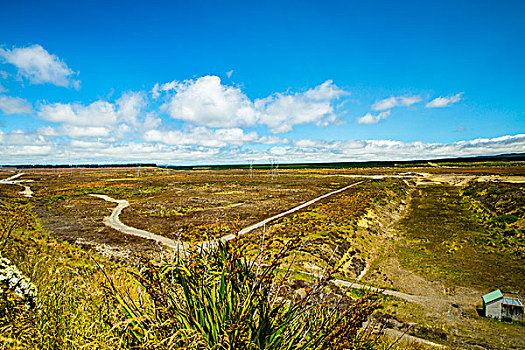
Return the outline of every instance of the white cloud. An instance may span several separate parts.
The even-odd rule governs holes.
[[[99,140],[95,141],[75,140],[71,140],[70,145],[74,148],[79,148],[87,150],[99,150],[105,148],[109,148],[113,145],[103,142]]]
[[[1,83],[0,86],[0,93],[8,92],[8,91]]]
[[[9,155],[5,161],[10,162],[24,163],[31,162],[38,162],[44,156],[48,156],[53,155],[53,146],[47,145],[27,145],[19,146],[12,144],[13,145],[0,146],[0,153]]]
[[[278,157],[280,163],[350,161],[427,159],[461,156],[489,155],[525,152],[525,134],[511,135],[494,138],[485,138],[447,143],[404,142],[392,140],[359,140],[337,141],[310,140],[306,139],[293,141],[293,145],[281,145],[266,149],[252,149],[248,147],[219,147],[218,143],[211,146],[205,146],[198,144],[176,144],[172,145],[156,141],[141,143],[136,142],[124,143],[100,139],[96,140],[73,140],[69,143],[55,141],[51,143],[43,135],[25,134],[19,130],[5,134],[0,133],[0,152],[3,156],[2,160],[4,164],[24,162],[54,163],[69,162],[80,163],[93,162],[102,163],[140,161],[148,160],[152,162],[176,164],[222,164],[245,163],[250,160],[265,162],[271,157]],[[237,139],[240,143],[247,142],[243,138],[256,138],[237,131],[223,131],[222,136]],[[180,134],[172,134],[174,144]],[[163,137],[170,136],[166,133]]]
[[[158,142],[169,145],[199,145],[207,147],[217,147],[238,146],[251,143],[258,143],[269,144],[283,142],[281,139],[265,137],[259,137],[256,132],[245,133],[243,129],[237,128],[211,129],[204,127],[196,127],[188,130],[175,130],[169,131],[153,130],[149,130],[144,133],[143,139],[148,142]]]
[[[110,137],[110,129],[103,127],[95,127],[73,126],[67,125],[62,128],[61,133],[70,137],[71,138],[96,137]]]
[[[229,70],[231,71],[226,72],[226,76],[229,78],[231,78],[232,74],[233,74],[234,70]]]
[[[29,80],[33,84],[39,84],[50,83],[58,86],[79,88],[81,82],[72,78],[78,74],[72,70],[59,58],[55,55],[48,53],[41,45],[34,45],[29,47],[13,48],[12,50],[0,49],[0,56],[5,62],[10,63],[17,67],[19,74]]]
[[[144,94],[139,92],[126,92],[115,102],[118,107],[118,113],[121,119],[127,122],[135,123],[137,118],[147,103]]]
[[[2,142],[10,146],[36,146],[49,145],[48,139],[42,135],[39,135],[35,133],[28,133],[21,130],[14,130],[3,134]]]
[[[367,113],[367,114],[357,119],[358,124],[367,124],[367,125],[380,123],[379,122],[379,121],[388,117],[391,113],[390,111],[384,111],[386,112],[381,112],[376,115],[372,115],[371,113]]]
[[[319,126],[325,126],[337,121],[337,116],[334,109],[333,101],[350,93],[338,88],[330,79],[322,84],[314,88],[302,93],[276,93],[266,98],[257,100],[254,103],[255,107],[259,113],[259,122],[268,126],[270,130],[275,133],[281,133],[291,131],[294,125],[309,123],[315,123]]]
[[[106,126],[115,124],[117,121],[117,114],[113,104],[100,100],[86,106],[77,103],[69,104],[56,103],[47,105],[41,105],[37,114],[40,119],[51,122],[82,126]]]
[[[421,96],[399,96],[397,97],[392,97],[378,101],[373,104],[371,108],[376,111],[381,111],[389,109],[396,107],[407,107],[413,104],[421,102]]]
[[[263,136],[259,138],[256,143],[263,144],[268,144],[266,145],[275,144],[285,144],[289,142],[290,141],[286,138],[282,138],[275,136]]]
[[[181,83],[172,82],[170,86],[176,92],[171,98],[163,107],[169,113],[172,118],[186,121],[197,125],[201,125],[211,127],[227,127],[250,126],[255,124],[257,117],[256,113],[251,102],[247,97],[239,88],[222,85],[219,77],[215,76],[205,76],[194,80],[188,80]]]
[[[424,106],[427,108],[440,108],[447,107],[455,103],[459,102],[462,98],[463,93],[462,92],[455,95],[445,97],[441,96],[429,102]]]
[[[60,133],[55,129],[53,127],[47,126],[48,127],[43,127],[38,129],[36,132],[39,135],[45,136],[49,136],[53,137],[56,136],[60,136]]]
[[[160,84],[156,83],[153,88],[152,87],[151,93],[154,99],[157,99],[160,95],[161,93],[166,92],[173,90],[178,86],[181,84],[177,81],[173,81],[164,84]]]
[[[324,147],[328,146],[328,142],[321,140],[304,139],[294,140],[294,144],[296,147],[305,148]]]
[[[336,122],[337,118],[333,104],[335,99],[350,94],[339,88],[329,80],[318,86],[305,92],[297,93],[276,93],[264,98],[253,101],[244,94],[240,88],[222,84],[220,78],[216,76],[205,76],[194,80],[189,80],[182,82],[175,81],[161,85],[156,84],[152,90],[153,97],[158,98],[162,92],[173,92],[168,101],[162,107],[172,118],[182,120],[197,125],[215,128],[249,127],[258,124],[266,125],[274,133],[288,132],[296,125],[306,123],[315,123],[320,126],[326,125]]]
[[[14,97],[2,95],[0,95],[0,109],[4,115],[8,115],[21,114],[25,114],[32,113],[33,111],[32,107],[30,102],[24,99],[18,97]]]
[[[67,136],[71,138],[97,137],[123,139],[136,136],[148,130],[157,128],[162,121],[151,112],[145,111],[148,104],[146,93],[140,92],[125,92],[115,103],[99,100],[87,105],[77,103],[65,104],[60,103],[48,104],[41,103],[38,108],[37,117],[44,121],[60,124],[58,128],[42,128],[38,130],[40,134],[50,136]]]

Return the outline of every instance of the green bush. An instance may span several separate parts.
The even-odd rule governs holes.
[[[156,264],[146,260],[141,271],[133,274],[139,287],[134,296],[110,283],[109,291],[122,315],[122,322],[115,326],[133,348],[162,349],[368,349],[377,345],[377,336],[361,329],[362,325],[378,306],[376,295],[370,293],[352,302],[346,295],[333,300],[327,300],[326,293],[333,270],[304,290],[302,295],[288,292],[287,274],[278,274],[283,260],[298,246],[298,240],[286,244],[280,251],[262,260],[260,255],[254,262],[244,258],[244,245],[236,240],[232,243],[221,243],[205,250],[194,249],[170,263]]]

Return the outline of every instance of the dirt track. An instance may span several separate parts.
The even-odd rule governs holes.
[[[0,179],[0,183],[5,184],[11,184],[20,186],[24,188],[25,189],[19,193],[21,194],[28,198],[32,197],[33,192],[32,191],[28,185],[24,185],[20,183],[24,180],[14,180],[17,178],[25,174],[23,173],[19,173],[17,174],[12,176],[8,178],[1,180]]]
[[[129,206],[129,202],[126,200],[118,200],[105,195],[95,194],[89,194],[91,196],[103,199],[107,201],[117,203],[117,207],[113,209],[112,214],[108,217],[104,217],[104,223],[108,226],[126,234],[129,234],[156,241],[161,243],[171,248],[175,249],[179,249],[179,244],[172,240],[168,238],[152,233],[148,231],[142,230],[128,226],[122,223],[119,218],[121,211],[125,208]]]
[[[118,204],[110,216],[104,218],[104,223],[108,226],[126,234],[129,234],[156,241],[174,249],[184,249],[183,243],[179,243],[167,238],[145,230],[142,230],[125,225],[120,221],[119,216],[123,209],[129,206],[129,202],[126,200],[118,200],[105,195],[95,194],[89,194],[91,196],[103,199],[107,201],[116,203]],[[237,235],[231,234],[220,238],[221,241],[225,242],[233,239],[238,235],[245,234],[263,226],[267,223],[302,209],[313,204],[318,201],[328,197],[342,192],[363,182],[360,181],[339,189],[320,196],[286,211],[261,221],[239,231]],[[204,249],[209,245],[214,243],[207,242],[203,242],[199,245]]]

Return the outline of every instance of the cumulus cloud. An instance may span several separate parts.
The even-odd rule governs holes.
[[[236,128],[211,129],[204,127],[197,127],[187,130],[173,130],[169,131],[157,130],[149,130],[144,133],[143,140],[149,142],[158,142],[169,145],[199,145],[207,147],[215,147],[238,146],[251,143],[259,143],[268,144],[282,142],[280,139],[268,137],[261,137],[255,132],[250,132],[246,133],[243,129]]]
[[[100,140],[93,141],[79,140],[72,140],[69,144],[72,148],[77,149],[81,149],[82,151],[87,150],[91,150],[98,151],[101,149],[107,148],[111,148],[113,146],[109,143],[107,143]]]
[[[47,104],[41,103],[38,108],[37,117],[41,120],[58,124],[56,128],[49,127],[38,129],[40,134],[50,136],[67,136],[74,139],[92,137],[96,137],[124,139],[128,137],[137,136],[148,130],[155,129],[161,124],[161,120],[152,112],[145,110],[148,103],[146,94],[142,92],[126,92],[113,103],[99,100],[87,105],[76,103],[65,104],[61,103]]]
[[[445,97],[441,96],[432,100],[425,105],[426,108],[440,108],[447,107],[455,103],[459,102],[462,98],[463,93],[462,92],[455,95]]]
[[[322,140],[302,139],[298,139],[300,140],[294,140],[294,142],[293,142],[296,147],[305,148],[325,147],[328,143],[326,141]]]
[[[147,102],[145,94],[141,92],[130,92],[132,91],[123,93],[121,97],[116,101],[117,111],[119,118],[124,121],[135,125],[137,123],[137,119],[146,106]]]
[[[36,133],[39,135],[46,136],[52,136],[52,137],[56,136],[60,136],[60,135],[55,128],[48,126],[44,127],[42,127],[38,129],[37,129]]]
[[[148,102],[147,95],[143,92],[135,92],[129,91],[122,94],[122,95],[116,102],[114,106],[117,114],[117,120],[122,123],[119,125],[118,132],[123,133],[132,131],[131,127],[142,132],[148,130],[158,127],[161,123],[160,118],[156,117],[155,112],[147,111]]]
[[[56,103],[47,105],[41,105],[37,114],[40,119],[56,123],[62,123],[71,125],[86,126],[103,126],[112,125],[117,122],[117,114],[115,110],[114,105],[108,102],[99,100],[86,106],[77,103],[69,104]]]
[[[163,107],[169,114],[172,118],[186,121],[198,125],[213,127],[226,127],[249,126],[254,125],[257,119],[257,115],[250,100],[247,97],[239,88],[221,84],[220,78],[216,76],[205,76],[194,80],[188,80],[180,83],[172,82],[166,89],[174,90],[175,94],[171,98]]]
[[[158,97],[163,91],[170,94],[168,100],[162,107],[172,118],[185,121],[197,125],[215,128],[247,127],[259,124],[265,125],[274,133],[288,132],[296,125],[306,123],[314,123],[318,125],[326,125],[336,122],[337,117],[333,103],[337,98],[350,94],[339,88],[330,80],[310,90],[299,93],[275,93],[265,98],[250,100],[240,88],[223,84],[218,76],[206,76],[193,80],[188,80],[181,82],[175,81],[161,85],[156,84],[152,91],[153,97]]]
[[[358,124],[365,124],[369,125],[372,124],[376,124],[380,122],[380,120],[387,118],[391,113],[390,111],[384,111],[386,112],[381,112],[376,115],[372,115],[371,113],[367,113],[367,114],[357,119]]]
[[[73,126],[68,125],[63,127],[61,133],[75,139],[77,138],[90,137],[110,137],[110,129],[103,127],[95,127]]]
[[[19,75],[28,79],[31,84],[41,84],[48,83],[64,87],[73,87],[77,89],[80,87],[80,81],[73,79],[78,74],[65,65],[67,64],[55,55],[51,54],[39,45],[35,45],[27,47],[15,48],[11,50],[0,48],[0,57],[6,62],[14,65],[18,70]]]
[[[315,123],[319,126],[324,126],[336,122],[337,118],[334,109],[333,101],[338,98],[350,94],[339,88],[329,80],[314,88],[302,93],[276,93],[266,98],[256,100],[254,104],[259,114],[260,123],[268,126],[273,133],[281,133],[291,131],[294,125],[309,123]]]
[[[22,130],[13,130],[9,132],[2,135],[2,142],[9,146],[13,149],[18,148],[25,146],[50,146],[50,142],[45,136],[36,134],[36,133],[25,132]]]
[[[14,144],[10,144],[12,145],[0,146],[0,153],[7,154],[10,156],[6,159],[7,162],[12,161],[12,162],[25,163],[28,161],[37,162],[44,156],[48,156],[53,155],[53,146],[49,145],[28,145],[18,146]]]
[[[396,107],[406,107],[411,105],[417,103],[421,102],[421,96],[399,96],[397,97],[392,97],[375,102],[372,106],[372,110],[379,111],[387,110]]]
[[[22,98],[0,95],[0,109],[3,114],[7,115],[24,114],[28,114],[34,112],[30,102]]]
[[[516,152],[525,152],[525,134],[511,135],[494,138],[484,138],[446,143],[405,142],[393,140],[355,140],[335,141],[313,140],[296,140],[290,145],[279,145],[266,149],[254,149],[247,146],[221,148],[218,142],[209,146],[189,141],[183,142],[177,141],[181,134],[152,134],[148,136],[154,141],[171,135],[171,143],[158,141],[121,143],[102,139],[72,140],[68,143],[50,141],[42,135],[26,134],[20,131],[4,134],[0,133],[0,154],[4,155],[3,163],[32,162],[70,162],[73,158],[76,163],[95,162],[117,162],[140,161],[147,159],[152,162],[177,164],[244,163],[250,160],[267,162],[270,157],[278,157],[280,163],[348,161],[428,159],[461,156],[491,155]],[[221,136],[237,139],[239,144],[247,141],[242,139],[255,139],[255,135],[248,135],[239,131],[223,130]],[[193,132],[204,135],[209,131],[214,136],[214,130]]]
[[[169,91],[174,90],[176,86],[178,86],[180,83],[176,81],[174,81],[163,84],[156,83],[152,89],[151,92],[153,98],[157,99],[161,94],[161,93]]]

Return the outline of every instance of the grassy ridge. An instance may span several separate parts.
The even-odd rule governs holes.
[[[408,215],[399,224],[405,239],[398,245],[398,254],[401,263],[410,269],[432,280],[442,280],[451,285],[458,285],[488,290],[496,288],[525,291],[525,283],[523,279],[525,272],[523,256],[510,254],[478,216],[477,212],[472,208],[470,200],[462,196],[458,188],[446,185],[421,186],[413,192],[413,197]],[[493,240],[495,247],[488,245]]]

